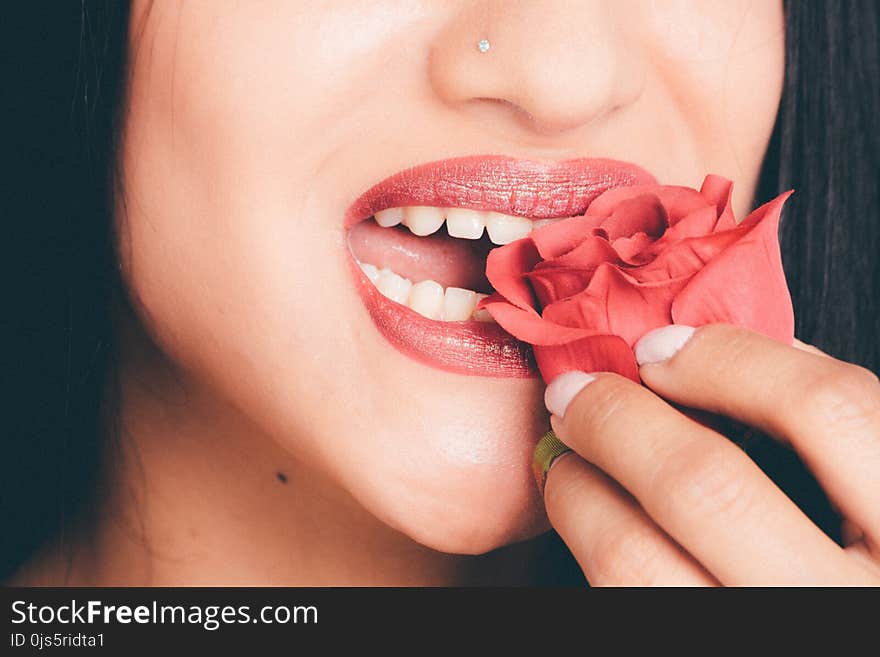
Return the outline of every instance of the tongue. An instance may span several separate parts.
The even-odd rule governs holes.
[[[415,236],[405,227],[384,228],[377,225],[371,218],[357,224],[350,229],[348,236],[351,251],[360,262],[372,264],[380,269],[386,267],[415,283],[430,278],[444,287],[459,287],[489,294],[492,290],[485,276],[486,255],[494,246],[485,235],[479,240],[463,240],[449,237],[443,229],[432,235],[424,237]]]

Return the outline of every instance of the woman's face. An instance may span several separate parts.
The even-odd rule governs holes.
[[[447,216],[449,229],[464,237],[487,221],[496,242],[513,238],[524,225],[476,209],[540,217],[570,215],[552,197],[590,186],[592,178],[638,181],[641,170],[583,168],[577,172],[539,167],[574,158],[610,158],[639,165],[662,183],[698,186],[707,172],[736,180],[734,204],[738,217],[748,211],[776,114],[783,80],[784,40],[782,3],[759,0],[635,0],[599,2],[475,2],[468,0],[274,0],[238,3],[135,1],[132,22],[132,77],[123,153],[126,206],[122,249],[128,285],[149,334],[179,368],[271,436],[294,458],[328,476],[380,519],[427,546],[448,552],[479,553],[535,535],[548,527],[529,469],[533,444],[547,427],[540,384],[517,347],[505,343],[491,323],[468,319],[474,296],[447,287],[487,292],[480,274],[490,239],[446,238],[447,227],[423,237]],[[541,163],[530,165],[476,159],[474,168],[440,165],[413,179],[397,179],[356,203],[372,186],[409,167],[452,157],[498,155]],[[352,248],[363,262],[389,269],[375,283],[430,318],[385,299],[353,265]],[[389,223],[402,215],[409,226],[381,227],[368,215],[385,207]],[[411,289],[391,271],[414,282],[435,280]],[[429,209],[440,205],[470,208],[470,212]],[[430,206],[398,213],[401,206]],[[540,179],[529,192],[529,175]]]

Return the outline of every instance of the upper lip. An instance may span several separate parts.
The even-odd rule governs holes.
[[[590,202],[603,192],[614,187],[656,183],[654,176],[635,164],[603,158],[581,158],[549,163],[496,155],[460,157],[422,164],[399,172],[374,185],[351,205],[345,216],[346,228],[386,208],[419,205],[442,207],[456,207],[493,211],[536,219],[576,216],[583,214]]]

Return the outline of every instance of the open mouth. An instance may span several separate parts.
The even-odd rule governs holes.
[[[349,247],[364,273],[382,295],[429,319],[443,322],[480,321],[494,321],[485,310],[476,310],[476,304],[492,290],[485,276],[485,264],[489,251],[493,248],[527,236],[534,228],[560,219],[532,220],[500,213],[462,208],[443,208],[428,206],[408,206],[381,210],[369,219],[354,226],[349,232]]]
[[[539,377],[530,348],[503,331],[485,311],[475,309],[479,300],[493,291],[484,273],[489,250],[522,238],[546,223],[583,214],[592,199],[611,187],[656,182],[650,174],[634,165],[610,160],[584,159],[550,164],[495,156],[450,159],[402,171],[373,187],[354,203],[345,217],[352,272],[363,301],[379,331],[396,349],[428,366],[462,374],[509,377]]]

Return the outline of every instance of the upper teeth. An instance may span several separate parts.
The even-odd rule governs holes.
[[[406,206],[386,209],[375,213],[375,220],[378,225],[388,228],[402,223],[415,235],[426,236],[437,232],[445,222],[448,234],[453,237],[468,239],[479,239],[486,228],[489,238],[494,244],[503,245],[527,236],[534,229],[559,219],[548,219],[535,221],[522,217],[503,214],[498,212],[473,210],[462,208],[444,208],[429,206]]]

